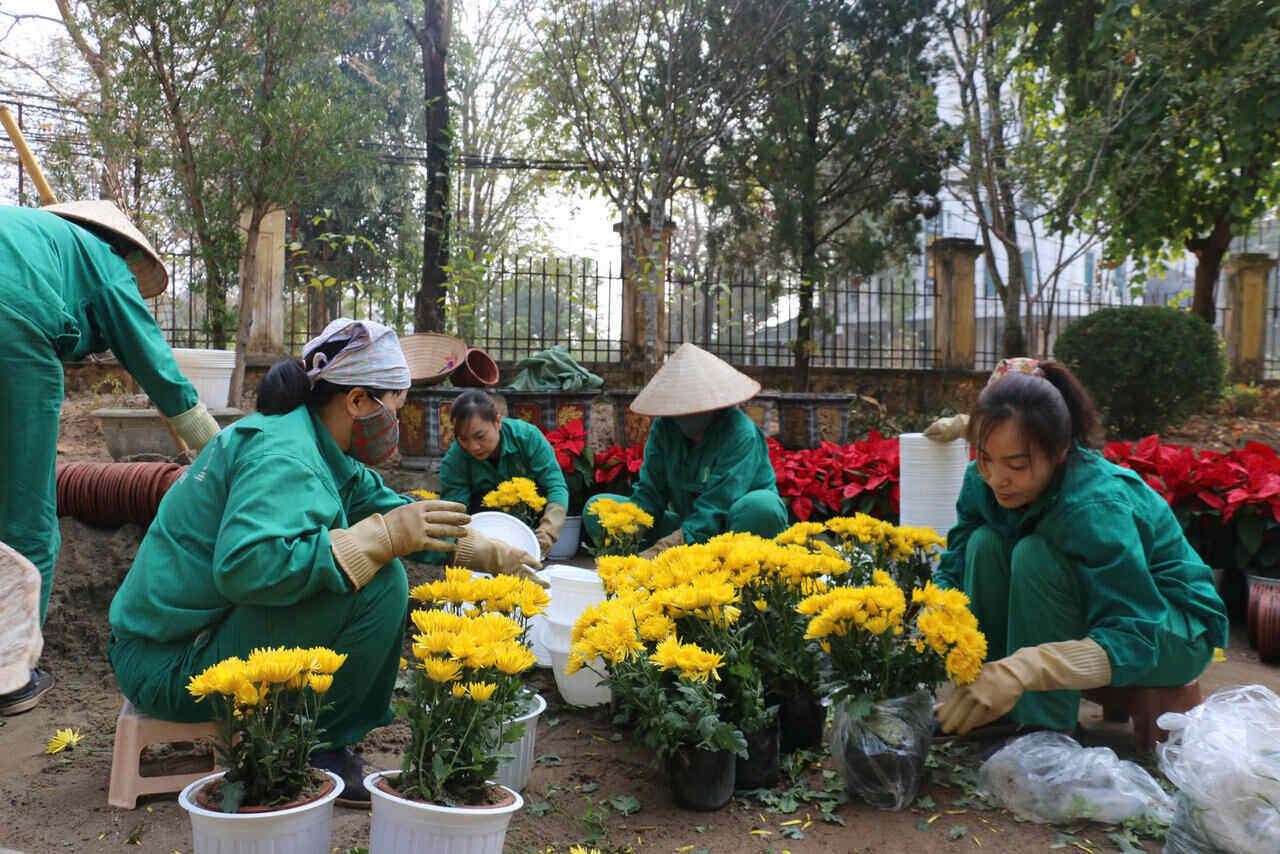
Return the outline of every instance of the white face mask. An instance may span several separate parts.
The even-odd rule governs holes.
[[[700,437],[718,413],[719,409],[710,411],[681,416],[675,416],[674,420],[684,436],[689,439],[694,439]]]

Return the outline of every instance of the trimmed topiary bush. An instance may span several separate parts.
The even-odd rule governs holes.
[[[1102,309],[1073,322],[1062,331],[1054,346],[1055,357],[1072,370],[1095,399],[1110,437],[1138,438],[1174,426],[1219,397],[1225,380],[1226,363],[1221,342],[1212,326],[1199,317],[1182,310],[1156,306],[1133,306]]]

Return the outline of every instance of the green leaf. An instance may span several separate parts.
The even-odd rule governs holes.
[[[920,821],[915,826],[917,830],[925,831],[929,830],[931,826],[928,821]]]
[[[539,756],[535,758],[535,764],[544,765],[550,767],[563,766],[563,760],[556,753],[547,753]]]
[[[955,840],[964,837],[968,832],[966,826],[953,826],[948,832],[948,839]]]
[[[580,791],[584,793],[593,793],[599,789],[599,783],[592,782],[584,784],[580,787]]]
[[[533,816],[542,816],[550,812],[554,807],[550,802],[546,801],[530,802],[526,808]]]
[[[641,808],[641,803],[635,796],[629,795],[616,795],[605,799],[605,802],[616,811],[625,816],[638,812]]]
[[[924,795],[917,798],[914,804],[914,806],[921,809],[930,810],[935,808],[936,804],[931,795]]]

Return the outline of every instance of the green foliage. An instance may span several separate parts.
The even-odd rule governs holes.
[[[1246,417],[1252,416],[1256,410],[1261,400],[1261,388],[1255,384],[1239,383],[1228,385],[1223,392],[1223,399],[1226,409],[1229,413],[1237,416]]]
[[[1226,367],[1220,339],[1210,325],[1191,313],[1158,306],[1137,306],[1102,309],[1075,321],[1062,331],[1055,345],[1055,356],[1072,370],[1095,399],[1111,436],[1135,438],[1172,427],[1216,398],[1223,385]]]
[[[1063,230],[1096,225],[1109,232],[1107,255],[1116,261],[1131,256],[1154,266],[1184,248],[1196,252],[1199,267],[1195,311],[1211,318],[1213,281],[1232,234],[1266,212],[1280,195],[1280,7],[1258,0],[1223,0],[1207,4],[1192,0],[1162,0],[1140,5],[1126,0],[1067,0],[1051,3],[1016,0],[1006,17],[1006,25],[1023,33],[1029,76],[1036,78],[1036,99],[1046,118],[1039,131],[1043,157],[1057,176],[1057,227]]]

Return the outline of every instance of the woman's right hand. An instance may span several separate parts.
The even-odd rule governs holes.
[[[465,536],[470,519],[465,506],[459,503],[439,500],[423,500],[400,506],[383,514],[391,539],[394,556],[399,557],[419,551],[453,551],[457,545],[453,541]]]
[[[538,577],[534,571],[543,565],[538,559],[517,547],[487,536],[473,529],[469,529],[464,537],[458,541],[455,556],[458,564],[474,571],[513,575],[530,580],[545,588],[550,585]]]

